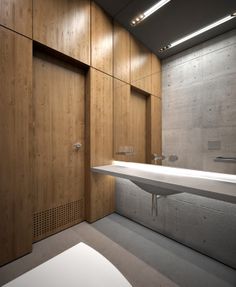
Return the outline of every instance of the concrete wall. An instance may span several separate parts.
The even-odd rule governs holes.
[[[230,266],[236,269],[236,205],[185,193],[158,198],[158,216],[152,216],[151,207],[151,194],[144,191],[128,180],[116,178],[116,212],[158,232],[177,241]]]
[[[213,161],[214,157],[220,155],[236,155],[236,30],[230,32],[184,52],[164,61],[163,72],[163,146],[164,154],[177,154],[180,158],[175,164],[164,160],[164,164],[181,167],[230,173],[236,173],[236,164],[217,163]],[[236,269],[236,205],[185,193],[163,197],[158,200],[158,216],[151,216],[151,195],[142,190],[129,181],[122,179],[116,179],[116,211],[120,214],[125,216],[148,227],[218,260]],[[208,149],[208,141],[217,149]]]
[[[236,30],[233,30],[218,37],[171,57],[163,61],[162,66],[163,78],[162,83],[163,89],[162,93],[163,97],[163,116],[162,120],[163,126],[163,155],[175,154],[179,156],[179,160],[173,163],[166,160],[162,161],[164,165],[210,171],[213,171],[236,174],[236,163],[222,163],[213,161],[216,156],[236,156]]]

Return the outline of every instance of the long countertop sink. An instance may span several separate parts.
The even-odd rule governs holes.
[[[131,180],[133,183],[145,191],[150,193],[153,194],[161,196],[166,196],[174,194],[180,193],[182,192],[171,189],[161,188],[154,185],[149,184],[134,180]]]
[[[221,173],[209,172],[161,166],[147,164],[143,164],[123,162],[118,162],[111,165],[92,167],[91,170],[95,172],[122,178],[129,179],[144,190],[153,194],[162,195],[166,195],[185,192],[232,203],[236,203],[236,175],[222,174]]]

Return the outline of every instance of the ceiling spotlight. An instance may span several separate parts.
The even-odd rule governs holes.
[[[172,0],[162,0],[158,2],[143,13],[137,16],[131,21],[131,25],[134,26],[135,26],[142,21],[158,10]]]
[[[168,49],[176,46],[186,41],[203,33],[214,28],[215,27],[220,25],[230,20],[231,20],[236,17],[236,12],[234,12],[234,13],[219,20],[209,25],[194,32],[185,36],[184,37],[177,40],[171,43],[159,50],[159,52],[162,52]]]

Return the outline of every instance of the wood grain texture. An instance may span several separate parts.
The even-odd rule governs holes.
[[[148,97],[147,108],[147,162],[150,163],[154,163],[152,155],[155,153],[161,156],[162,154],[162,103],[161,99],[155,96],[150,96]],[[161,160],[157,162],[160,166],[162,161]]]
[[[112,136],[113,138],[113,78],[101,72],[91,68],[91,73],[90,78],[91,82],[90,99],[90,113],[91,117],[90,124],[90,132],[91,130],[90,139],[91,165],[93,166],[105,164],[111,162],[113,153]]]
[[[117,23],[115,23],[114,26],[114,77],[115,77],[125,82],[130,83],[130,36],[129,32]]]
[[[46,55],[36,52],[34,58],[33,67],[34,89],[34,120],[35,124],[34,133],[34,203],[34,213],[54,208],[75,201],[84,199],[84,162],[85,146],[84,131],[85,127],[84,110],[85,84],[85,79],[84,72],[77,68]],[[73,144],[78,142],[82,144],[81,150],[77,151],[73,148]],[[83,220],[83,216],[77,220],[79,221]]]
[[[131,140],[134,147],[134,155],[132,161],[141,163],[145,163],[146,161],[146,102],[147,96],[140,93],[133,89],[131,90],[130,107],[131,107],[130,112],[130,130],[129,128],[130,136]]]
[[[96,3],[92,2],[91,5],[91,66],[110,75],[114,74],[113,73],[113,24],[111,19]]]
[[[98,175],[90,172],[90,167],[95,166],[104,165],[112,163],[113,155],[113,81],[111,76],[91,68],[88,83],[87,83],[89,92],[87,96],[86,111],[88,128],[86,137],[88,146],[86,160],[87,164],[86,169],[86,218],[90,223],[109,214],[114,212],[114,178],[108,176]]]
[[[32,191],[31,180],[30,143],[31,104],[32,98],[32,41],[20,35],[0,26],[0,113],[1,117],[0,126],[0,194],[0,250],[0,265],[4,264],[31,251],[32,245]]]
[[[152,57],[152,62],[151,60],[152,66],[151,83],[151,91],[152,95],[156,96],[161,97],[161,62],[157,57],[156,55],[152,53],[151,55]]]
[[[152,71],[152,61],[151,52],[132,36],[130,37],[131,41],[131,85],[151,94],[152,90],[152,81],[151,77]]]
[[[117,160],[146,163],[146,106],[147,96],[140,93],[133,89],[127,84],[121,81],[114,79],[114,158]],[[126,154],[121,154],[126,147],[134,149],[134,153]]]
[[[90,0],[52,0],[48,1],[40,0],[34,0],[33,13],[33,39],[52,48],[78,60],[86,64],[90,64]]]
[[[0,0],[0,24],[5,26],[9,28],[30,38],[32,38],[32,0]]]
[[[130,132],[131,125],[130,120],[132,109],[130,100],[131,94],[131,86],[128,84],[114,78],[114,159],[124,161],[132,161],[133,156],[127,155],[123,155],[119,152],[126,146],[133,146],[131,137]]]

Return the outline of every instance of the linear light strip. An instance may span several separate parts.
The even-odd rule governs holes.
[[[145,18],[146,17],[147,17],[154,13],[154,12],[158,10],[172,0],[162,0],[160,1],[150,8],[143,13]]]
[[[236,13],[234,13],[221,19],[209,25],[194,32],[185,36],[184,37],[177,40],[160,49],[159,52],[162,52],[166,50],[176,46],[186,41],[203,33],[214,28],[215,27],[220,25],[230,20],[231,20],[236,17]]]
[[[172,0],[161,0],[151,7],[144,12],[137,16],[131,21],[131,25],[134,26],[135,26],[145,19],[158,10]]]

